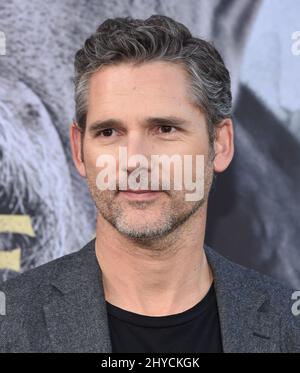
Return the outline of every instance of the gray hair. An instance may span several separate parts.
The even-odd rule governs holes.
[[[205,113],[210,141],[214,140],[215,128],[223,119],[232,117],[232,100],[230,76],[221,56],[212,44],[202,39],[193,37],[187,27],[166,16],[158,15],[153,15],[146,20],[134,19],[129,17],[108,19],[101,24],[97,29],[86,41],[82,49],[78,50],[75,56],[75,99],[76,121],[80,129],[84,133],[86,124],[87,110],[87,101],[89,82],[91,75],[105,65],[127,62],[137,64],[149,61],[167,61],[180,64],[184,67],[190,80],[191,96],[192,101]]]

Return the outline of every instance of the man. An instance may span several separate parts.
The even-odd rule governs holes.
[[[221,57],[214,47],[205,41],[192,36],[186,27],[165,16],[153,16],[146,20],[123,18],[110,19],[101,24],[75,56],[75,85],[76,119],[70,130],[73,157],[78,173],[87,179],[90,191],[98,211],[96,237],[81,250],[28,272],[2,285],[6,309],[0,324],[0,351],[34,352],[300,352],[300,341],[297,318],[292,310],[293,292],[269,278],[235,264],[222,257],[204,244],[207,202],[215,172],[223,172],[230,164],[234,153],[231,105],[230,77]],[[152,183],[152,177],[157,166],[152,160],[153,155],[177,156],[177,164],[183,159],[197,160],[189,164],[194,187],[200,186],[199,198],[187,198],[190,183],[185,183],[183,188],[175,188],[176,175],[186,173],[185,167],[176,173],[176,164],[170,173],[171,187],[164,183],[165,175],[163,169],[155,189]],[[120,150],[125,149],[127,158],[140,160],[135,163],[120,157]],[[105,164],[112,160],[114,164],[104,178]],[[134,183],[144,187],[133,188]]]

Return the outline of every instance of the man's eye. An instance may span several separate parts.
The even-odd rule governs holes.
[[[171,126],[159,126],[160,131],[161,129],[160,133],[171,133],[175,131],[175,127]]]
[[[112,128],[109,128],[102,130],[97,133],[97,136],[106,137],[110,137],[113,133],[113,131],[116,131]]]

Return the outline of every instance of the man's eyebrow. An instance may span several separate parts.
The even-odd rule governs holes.
[[[95,133],[100,130],[113,127],[118,127],[122,125],[122,122],[118,120],[114,119],[109,119],[105,120],[98,120],[92,123],[89,127],[89,132],[91,133]]]
[[[149,117],[142,121],[147,125],[151,125],[172,126],[184,126],[188,124],[188,121],[182,118],[181,118],[174,116],[168,116],[164,117]],[[98,120],[89,125],[89,131],[90,133],[94,133],[100,130],[113,127],[119,127],[124,126],[124,123],[120,120],[112,118],[104,120]]]
[[[145,122],[148,124],[155,125],[174,126],[184,126],[188,124],[188,122],[186,119],[173,116],[168,116],[166,117],[148,117]]]

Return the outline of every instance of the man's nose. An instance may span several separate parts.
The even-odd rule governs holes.
[[[150,140],[144,133],[137,131],[131,132],[133,133],[128,134],[126,146],[127,148],[127,154],[128,160],[133,156],[142,156],[146,159],[147,159],[148,164],[150,167],[151,153],[153,146]],[[137,164],[135,165],[127,165],[127,171],[130,172],[139,167],[141,165]]]

